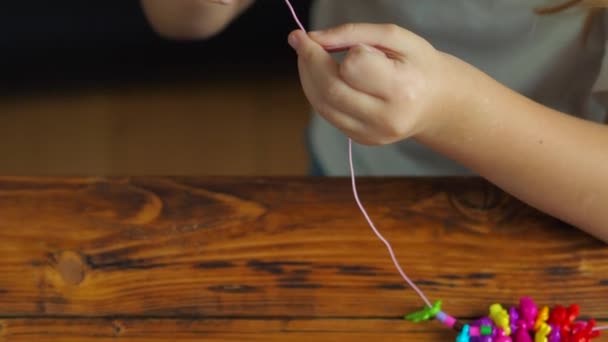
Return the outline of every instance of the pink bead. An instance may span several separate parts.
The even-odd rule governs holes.
[[[494,338],[494,342],[512,342],[512,341],[511,337],[507,336],[500,336],[495,339]]]
[[[480,328],[476,326],[471,326],[469,331],[469,335],[472,337],[476,337],[480,336],[481,332],[480,333]]]
[[[453,328],[456,322],[456,319],[453,317],[448,315],[443,323],[448,327],[451,328]]]
[[[533,330],[534,326],[538,313],[538,307],[531,298],[527,297],[522,297],[520,300],[519,309],[520,315],[520,319],[526,323],[528,330]]]

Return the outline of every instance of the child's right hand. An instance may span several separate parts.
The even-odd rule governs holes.
[[[289,41],[298,54],[300,77],[305,94],[317,112],[355,141],[367,145],[385,145],[412,137],[420,137],[447,126],[450,130],[461,125],[462,120],[456,120],[458,125],[452,125],[456,116],[452,113],[473,113],[473,108],[463,107],[463,98],[470,98],[468,84],[478,76],[454,58],[438,51],[420,36],[394,25],[383,25],[358,23],[343,25],[323,31],[306,33],[298,30],[290,34]],[[336,63],[328,51],[348,50],[342,63]],[[483,97],[483,89],[476,89],[476,96]]]

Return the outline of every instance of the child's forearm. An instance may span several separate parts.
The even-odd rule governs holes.
[[[608,127],[576,118],[540,105],[504,87],[480,72],[463,64],[461,68],[469,69],[469,76],[462,88],[469,92],[468,97],[471,101],[462,101],[458,108],[446,108],[450,113],[444,123],[416,138],[422,142],[466,165],[513,195],[547,213],[576,226],[608,243]],[[462,63],[453,60],[448,63]]]
[[[154,30],[162,36],[173,39],[206,39],[218,33],[223,29],[236,17],[252,4],[254,0],[235,0],[227,1],[225,5],[221,5],[222,1],[216,0],[141,0],[145,14]]]

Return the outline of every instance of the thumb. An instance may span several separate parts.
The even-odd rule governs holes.
[[[295,30],[288,36],[288,41],[291,46],[296,52],[300,58],[310,61],[333,61],[333,60],[327,51],[319,44],[310,38],[307,33],[301,30]]]

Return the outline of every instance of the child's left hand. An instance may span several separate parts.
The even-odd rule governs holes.
[[[459,61],[436,50],[424,39],[395,25],[349,24],[321,32],[312,32],[308,35],[301,31],[294,31],[289,37],[289,42],[298,53],[301,82],[305,93],[314,108],[330,122],[354,140],[362,144],[373,145],[388,144],[432,130],[434,125],[442,125],[445,117],[454,112],[466,96],[458,84],[464,77],[460,74],[463,68],[454,66]],[[342,63],[337,63],[328,52],[349,49]]]

